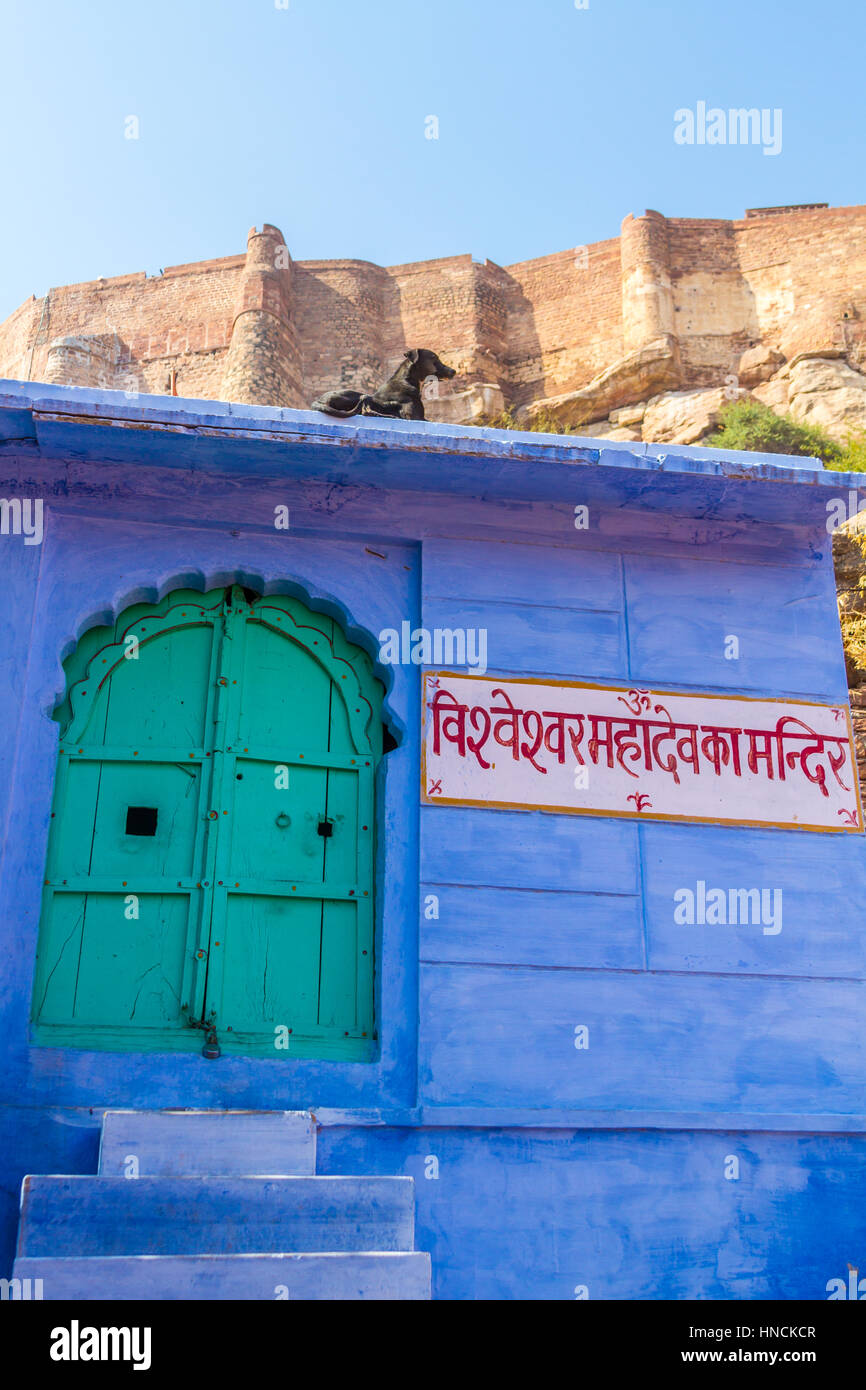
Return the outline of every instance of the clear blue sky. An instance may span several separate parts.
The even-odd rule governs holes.
[[[737,217],[748,206],[807,201],[866,203],[866,83],[862,82],[866,8],[861,0],[670,0],[593,0],[582,10],[571,0],[287,0],[191,0],[0,0],[0,146],[4,201],[0,227],[0,320],[29,295],[56,285],[240,252],[250,224],[277,223],[296,259],[359,257],[386,264],[468,252],[504,264],[614,236],[625,213],[653,207],[674,216]],[[767,157],[759,146],[677,145],[673,113],[701,102],[720,107],[782,108],[782,153]],[[439,140],[425,139],[425,117],[438,116]],[[123,138],[128,115],[140,121],[140,139]]]

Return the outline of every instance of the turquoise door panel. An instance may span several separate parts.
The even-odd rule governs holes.
[[[32,1012],[37,1042],[131,1049],[200,1049],[202,1022],[215,1029],[222,1049],[280,1058],[287,1055],[369,1058],[375,1053],[373,868],[374,832],[373,775],[381,750],[381,690],[368,657],[329,619],[284,596],[253,600],[238,588],[203,595],[182,591],[122,613],[113,627],[89,631],[67,663],[67,697],[56,713],[62,728]]]
[[[255,896],[240,893],[229,895],[223,966],[224,989],[217,1015],[223,1022],[222,1032],[260,1037],[275,1056],[275,1027],[286,1027],[297,1040],[317,1030],[321,931],[321,903],[314,899],[291,900],[283,897]]]
[[[352,883],[358,880],[359,870],[358,859],[359,837],[358,814],[361,783],[360,770],[332,767],[327,772],[325,809],[331,832],[324,842],[325,848],[324,879],[328,884]],[[369,834],[369,829],[362,833]]]
[[[93,837],[90,873],[95,876],[145,877],[168,878],[188,877],[193,873],[196,828],[201,799],[200,768],[194,764],[168,764],[156,761],[147,763],[114,761],[102,763],[96,806],[91,814]],[[86,802],[78,801],[79,812],[90,810]]]
[[[127,898],[110,894],[91,894],[87,900],[72,1017],[86,1024],[164,1028],[183,1026],[182,997],[188,902],[186,897],[150,894],[136,895],[137,902],[129,904]]]
[[[225,788],[214,829],[216,844],[213,872],[222,895],[214,899],[207,997],[223,1047],[269,1055],[372,1057],[376,1049],[373,1004],[373,830],[372,773],[381,749],[381,691],[365,653],[335,635],[333,622],[289,598],[271,597],[254,602],[236,601],[225,618],[231,658],[224,652],[220,668],[226,680],[220,717],[225,730],[221,786]],[[365,994],[363,1008],[358,1004],[359,978]],[[288,1047],[276,1050],[278,1035]]]
[[[88,895],[78,892],[68,892],[54,897],[50,904],[50,911],[42,915],[36,963],[36,977],[33,1000],[33,1016],[44,1024],[65,1024],[72,1023],[78,971],[80,962],[82,934]]]
[[[116,665],[105,687],[107,712],[103,742],[108,746],[155,746],[192,749],[202,746],[205,740],[208,696],[208,677],[214,633],[211,627],[176,626],[164,635],[149,636],[158,631],[156,620],[144,620],[135,628],[140,640],[136,657],[123,657]],[[184,624],[181,614],[171,614],[175,623]]]
[[[328,631],[313,630],[308,623],[302,633],[289,611],[282,615],[273,599],[263,601],[268,622],[286,629],[278,632],[258,621],[245,621],[239,631],[239,644],[242,648],[242,678],[238,712],[237,741],[243,745],[271,747],[290,739],[301,747],[327,749],[332,683],[329,674],[310,652],[296,643],[299,635],[327,651],[331,619],[318,618]]]
[[[331,900],[323,903],[321,957],[322,964],[318,1008],[318,1024],[328,1029],[343,1025],[355,1030],[362,1030],[370,1025],[369,1011],[359,1010],[358,981],[361,950],[358,927],[358,907],[352,903]]]
[[[66,893],[58,896],[50,923],[42,929],[39,951],[51,960],[54,968],[43,974],[43,986],[34,1003],[40,1022],[73,1032],[97,1022],[102,1027],[185,1027],[181,1009],[188,902],[185,896],[139,895],[130,903],[130,895]]]
[[[46,870],[46,876],[55,882],[70,877],[86,877],[90,871],[94,840],[94,818],[103,766],[101,762],[77,760],[73,762],[67,757],[61,757],[58,768],[51,833]],[[57,814],[61,805],[73,807],[73,814]]]
[[[225,831],[229,876],[322,884],[324,873],[325,841],[317,832],[320,811],[324,815],[327,797],[327,770],[298,762],[254,761],[247,757],[238,757],[234,764],[235,786],[231,819]]]

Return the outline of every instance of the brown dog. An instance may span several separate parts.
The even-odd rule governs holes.
[[[356,391],[338,391],[317,399],[311,408],[344,418],[358,414],[383,416],[417,420],[425,420],[421,388],[426,377],[433,376],[439,379],[452,379],[456,370],[444,365],[434,351],[423,348],[407,350],[399,367],[389,380],[372,395],[365,395]]]

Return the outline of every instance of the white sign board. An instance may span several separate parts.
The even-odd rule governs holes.
[[[848,707],[794,701],[617,688],[558,681],[513,679],[434,671],[424,677],[422,801],[429,804],[549,810],[554,812],[818,830],[862,831],[863,823]]]

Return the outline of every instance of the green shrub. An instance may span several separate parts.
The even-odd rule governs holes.
[[[744,400],[729,403],[720,413],[720,427],[701,442],[707,446],[723,449],[818,457],[829,467],[840,468],[845,451],[821,428],[799,423],[787,415],[779,415],[767,405],[757,401]]]
[[[829,463],[828,467],[847,472],[866,472],[866,429],[853,433],[849,433],[838,463]]]

